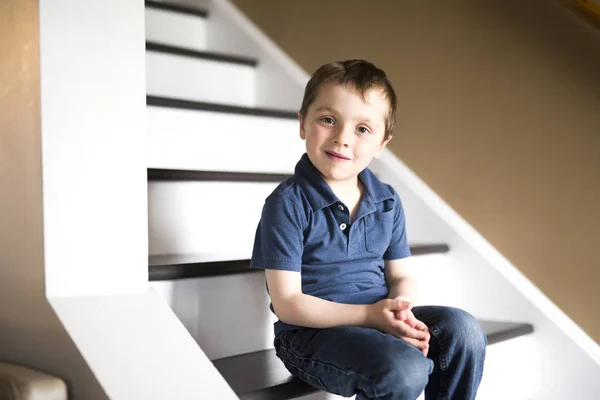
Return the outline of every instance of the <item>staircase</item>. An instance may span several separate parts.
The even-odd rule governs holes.
[[[272,346],[272,324],[275,319],[269,310],[263,271],[249,268],[249,260],[256,227],[264,199],[283,180],[293,172],[294,165],[304,151],[303,142],[299,139],[296,113],[301,99],[301,91],[274,67],[274,61],[250,56],[243,46],[248,41],[219,14],[211,23],[212,14],[206,9],[178,4],[146,1],[148,199],[149,221],[149,279],[238,396],[243,399],[292,399],[315,394],[315,390],[291,376],[275,356]],[[480,319],[480,323],[488,337],[489,347],[486,369],[494,370],[495,377],[484,377],[480,399],[510,398],[515,400],[531,398],[527,390],[507,390],[505,382],[519,380],[516,372],[507,370],[501,358],[508,345],[524,339],[534,330],[531,324]],[[453,248],[445,241],[411,244],[412,258],[425,260],[442,259],[452,256]],[[491,350],[495,347],[502,349],[497,354]]]

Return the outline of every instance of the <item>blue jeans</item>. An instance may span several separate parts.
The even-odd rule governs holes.
[[[307,328],[279,333],[274,342],[278,356],[292,374],[317,389],[347,397],[357,395],[356,399],[415,400],[425,390],[426,400],[461,400],[474,399],[482,376],[487,340],[476,319],[465,311],[456,308],[436,306],[413,307],[414,315],[428,326],[431,336],[429,352],[427,358],[415,347],[391,335],[369,328],[349,326],[324,329]]]

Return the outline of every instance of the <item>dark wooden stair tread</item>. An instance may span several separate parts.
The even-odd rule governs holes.
[[[149,256],[149,280],[154,281],[183,279],[246,273],[260,272],[263,270],[250,268],[250,259],[245,259],[222,261],[206,261],[206,257],[201,254],[196,255],[191,254],[189,255],[167,255]],[[446,244],[420,244],[410,246],[411,252],[414,256],[442,253],[448,252],[450,247]]]
[[[533,333],[534,330],[533,325],[526,323],[521,323],[503,322],[484,320],[479,320],[479,324],[486,334],[488,342],[488,345],[490,345],[511,339],[528,334]]]
[[[147,106],[162,107],[189,110],[216,112],[231,114],[247,115],[252,116],[277,118],[297,120],[297,111],[291,111],[254,107],[248,107],[231,105],[205,102],[179,99],[159,96],[146,95]]]
[[[202,50],[204,51],[190,49],[182,47],[164,44],[150,41],[146,41],[146,51],[164,53],[174,55],[206,60],[216,61],[247,66],[256,67],[258,64],[257,60],[252,58],[247,57]]]
[[[288,178],[290,174],[248,172],[211,171],[171,169],[151,168],[147,168],[147,181],[192,181],[215,182],[241,182],[264,183],[279,183]]]
[[[288,399],[316,392],[316,390],[303,382],[292,377],[275,354],[275,350],[269,350],[256,352],[215,360],[214,365],[239,397],[246,400],[253,399]]]
[[[244,400],[279,400],[290,399],[316,392],[317,390],[292,377],[286,369],[281,361],[276,357],[274,349],[261,351],[224,358],[213,361],[214,365],[239,397]],[[486,332],[488,339],[488,345],[525,335],[533,332],[533,326],[530,324],[479,320],[482,329]]]
[[[183,5],[162,2],[149,0],[145,0],[145,7],[148,8],[177,13],[195,16],[197,17],[206,18],[208,17],[208,13],[206,10]]]

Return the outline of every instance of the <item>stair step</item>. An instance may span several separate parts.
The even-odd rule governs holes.
[[[411,245],[410,247],[411,255],[414,256],[434,254],[447,253],[450,251],[450,246],[446,244],[428,244],[424,245]]]
[[[268,173],[236,172],[214,171],[197,171],[189,170],[169,169],[147,168],[147,175],[148,181],[193,181],[216,182],[262,182],[279,183],[291,176],[286,174]]]
[[[263,270],[250,268],[250,260],[246,259],[222,261],[215,261],[205,262],[205,255],[157,255],[153,256],[149,256],[149,281],[161,281],[205,277],[246,273],[260,272]],[[432,244],[428,245],[416,245],[410,246],[411,254],[415,256],[448,252],[450,248],[445,244]]]
[[[199,256],[189,255],[175,255],[171,256],[149,256],[149,281],[160,281],[181,279],[205,277],[236,274],[261,272],[260,269],[250,268],[250,260],[248,259],[225,261],[216,261],[210,262],[196,261]]]
[[[220,104],[196,101],[185,100],[158,96],[147,96],[147,106],[153,106],[189,110],[208,111],[235,114],[270,117],[290,119],[298,119],[296,111],[289,111],[252,107],[248,107]]]
[[[479,322],[481,327],[486,333],[489,345],[495,344],[532,333],[534,332],[533,325],[524,323],[515,323],[480,320]]]
[[[207,51],[194,50],[182,47],[163,44],[150,41],[146,41],[146,51],[157,52],[200,59],[207,60],[218,61],[228,63],[239,64],[254,67],[258,66],[258,61],[252,58]]]
[[[276,357],[274,349],[270,349],[221,359],[213,361],[214,365],[240,399],[245,400],[274,399],[290,399],[317,392],[314,388],[291,376],[280,360]]]
[[[291,399],[317,392],[317,390],[290,375],[280,360],[276,357],[274,349],[266,350],[219,359],[213,361],[214,365],[239,397],[243,400],[266,400],[276,399],[280,400]],[[528,334],[533,332],[533,326],[529,324],[480,320],[480,325],[487,335],[489,345]]]
[[[153,1],[146,1],[145,16],[145,32],[146,40],[195,50],[206,50],[208,41],[207,32],[207,12],[205,11]]]
[[[190,7],[183,5],[146,0],[145,3],[146,8],[148,8],[177,13],[196,16],[196,17],[207,18],[209,13],[206,10]]]
[[[230,182],[225,181],[223,176],[213,177],[218,181],[148,181],[148,222],[149,254],[227,254],[232,253],[237,254],[234,259],[247,258],[252,251],[256,230],[266,198],[275,190],[283,176],[279,176],[277,182],[255,182],[242,180],[251,177],[244,175],[243,177],[233,176],[240,181]],[[184,175],[185,180],[196,176]],[[208,178],[204,175],[198,178]],[[219,258],[223,260],[232,258]]]
[[[203,111],[156,107],[146,107],[147,123],[146,137],[147,167],[156,168],[190,170],[213,170],[272,173],[292,173],[297,162],[305,151],[305,143],[298,138],[299,124],[297,119],[277,118]],[[226,143],[231,145],[224,145],[223,138],[227,138]],[[251,156],[247,153],[251,148]],[[256,145],[260,142],[266,145]]]
[[[179,46],[174,46],[152,42],[146,42],[146,95],[186,100],[246,107],[256,107],[256,60],[212,52],[187,49]]]

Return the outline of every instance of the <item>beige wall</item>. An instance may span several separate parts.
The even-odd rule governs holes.
[[[235,0],[236,4],[307,71],[311,72],[322,63],[346,58],[366,58],[384,68],[392,79],[399,97],[399,118],[396,137],[391,144],[391,149],[591,336],[600,343],[600,267],[600,39],[600,33],[583,24],[555,2],[547,0],[446,1],[336,0],[279,1],[275,0]]]
[[[45,296],[44,273],[44,255],[40,108],[39,15],[38,2],[34,0],[0,1],[0,249],[0,362],[13,362],[32,367],[63,378],[69,387],[69,398],[82,399],[106,399],[104,392],[47,301]]]

